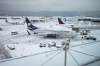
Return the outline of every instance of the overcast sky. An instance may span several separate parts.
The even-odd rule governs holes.
[[[100,0],[0,0],[0,12],[12,11],[10,12],[15,11],[21,11],[21,12],[25,11],[23,12],[28,11],[32,12],[37,11],[47,11],[45,10],[52,11],[79,11],[77,12],[84,11],[100,11]]]

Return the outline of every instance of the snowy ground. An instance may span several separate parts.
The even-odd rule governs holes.
[[[42,42],[42,44],[46,44],[51,43],[52,45],[52,42],[56,42],[58,46],[61,46],[61,42],[69,38],[50,39],[44,38],[40,36],[34,35],[32,35],[28,36],[27,32],[27,28],[26,24],[22,25],[13,25],[5,23],[5,21],[4,20],[0,20],[0,27],[3,28],[3,31],[0,31],[0,38],[4,44],[5,48],[13,58],[10,59],[16,58],[14,60],[2,63],[0,63],[0,66],[12,66],[10,65],[15,66],[17,65],[22,66],[31,66],[35,65],[36,66],[41,66],[44,62],[44,66],[64,66],[64,51],[60,50],[54,51],[52,50],[56,50],[58,48],[52,47],[53,48],[44,47],[46,48],[41,48],[39,47]],[[100,51],[99,53],[100,47],[100,43],[98,42],[93,41],[91,40],[86,40],[79,38],[81,37],[76,37],[75,39],[71,39],[70,46],[73,46],[85,43],[93,42],[95,43],[91,43],[86,45],[78,46],[70,48],[71,49],[73,49],[68,51],[74,56],[74,58],[78,61],[79,65],[81,65],[85,64],[90,61],[96,59],[96,57],[86,55],[78,53],[74,51],[71,50],[75,50],[85,53],[92,55],[94,55],[98,57],[100,57]],[[67,65],[70,66],[78,66],[76,62],[75,61],[67,51]],[[89,35],[97,38],[97,41],[99,41],[100,39],[100,30],[94,30],[96,31],[92,31]],[[35,25],[39,27],[45,28],[46,27],[50,28],[52,24],[52,22],[50,23],[36,23]],[[95,66],[98,66],[100,65],[99,60],[98,62],[87,65],[90,66],[94,66],[94,65],[95,64]],[[34,54],[45,52],[47,51],[53,51],[53,52],[46,53],[38,55],[33,56],[35,55]],[[11,31],[12,33],[13,31],[17,31],[19,33],[16,35],[11,35]],[[11,50],[6,46],[14,46],[15,48],[15,50]],[[52,59],[53,60],[48,61],[46,61],[55,55],[57,54],[59,54]],[[24,56],[28,56],[24,58],[23,58]],[[19,58],[20,56],[20,60]],[[62,53],[59,53],[60,52]]]

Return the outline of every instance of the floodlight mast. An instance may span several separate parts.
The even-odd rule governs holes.
[[[65,51],[64,62],[64,66],[67,66],[67,50],[69,49],[69,45],[70,39],[66,40],[64,43],[65,47],[62,49]]]
[[[64,49],[65,53],[65,57],[64,60],[65,58],[64,66],[66,66],[66,62],[67,56],[67,44],[65,44],[65,48]]]

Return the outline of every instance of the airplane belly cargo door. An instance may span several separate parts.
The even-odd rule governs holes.
[[[57,38],[58,35],[56,34],[48,34],[47,33],[46,38]]]

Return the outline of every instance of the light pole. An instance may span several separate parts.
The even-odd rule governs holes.
[[[63,49],[65,51],[64,62],[64,66],[67,66],[67,50],[69,49],[69,45],[70,39],[69,39],[65,41],[64,40],[63,45],[65,45]]]

